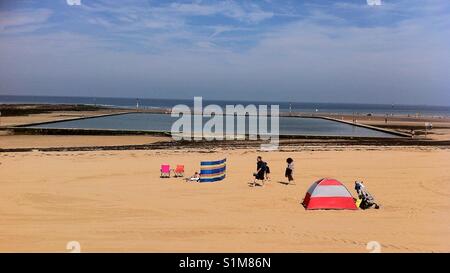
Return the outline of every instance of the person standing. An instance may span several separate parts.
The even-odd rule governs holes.
[[[287,186],[288,185],[292,184],[291,183],[295,184],[294,181],[293,173],[294,171],[294,160],[291,158],[287,158],[286,163],[287,161],[287,166],[285,172],[285,176],[288,180]]]
[[[256,182],[257,180],[261,180],[262,181],[262,185],[264,185],[265,176],[266,168],[266,163],[263,161],[261,156],[258,156],[257,159],[257,164],[256,171],[253,175],[255,178],[253,184],[253,186],[256,186]]]

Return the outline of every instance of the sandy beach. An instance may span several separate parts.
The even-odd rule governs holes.
[[[379,241],[383,252],[450,252],[450,189],[449,184],[450,150],[434,148],[348,148],[317,150],[303,148],[295,152],[271,152],[261,153],[254,150],[166,151],[125,151],[0,153],[1,192],[0,197],[1,222],[0,229],[0,252],[66,252],[67,241],[79,241],[84,252],[284,252],[367,252],[366,245],[368,241]],[[299,204],[311,183],[321,177],[332,177],[341,180],[354,195],[353,180],[362,179],[382,206],[379,210],[337,211],[307,211]],[[159,164],[185,163],[187,175],[198,169],[200,160],[218,159],[226,156],[228,160],[227,179],[220,183],[186,183],[181,178],[159,179]],[[257,155],[262,155],[272,169],[271,181],[265,187],[249,187]],[[282,184],[285,159],[288,155],[296,161],[296,185],[287,186]]]
[[[125,111],[121,109],[105,108],[91,106],[77,105],[58,105],[36,104],[20,104],[14,105],[4,104],[0,104],[0,110],[2,114],[0,117],[0,127],[4,127],[22,125],[36,123],[49,122],[96,116],[112,114],[123,112]]]

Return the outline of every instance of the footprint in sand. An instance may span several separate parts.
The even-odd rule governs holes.
[[[423,189],[433,193],[437,195],[443,196],[446,197],[450,197],[450,194],[448,193],[443,192],[436,190],[433,189],[427,186],[424,186],[426,185],[422,182],[419,182],[419,186]],[[443,187],[439,187],[440,191],[442,188]]]

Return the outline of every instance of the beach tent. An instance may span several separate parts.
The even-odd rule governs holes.
[[[346,187],[342,183],[337,180],[333,179],[323,178],[313,183],[306,194],[302,203],[305,209],[345,209],[356,210],[357,208],[353,197]]]
[[[220,181],[224,179],[226,175],[226,158],[221,160],[215,161],[202,161],[200,165],[201,165],[200,170],[200,178],[199,182],[215,182]]]

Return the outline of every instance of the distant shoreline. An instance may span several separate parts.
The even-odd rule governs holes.
[[[217,102],[226,102],[233,103],[237,101],[246,104],[258,103],[271,104],[282,104],[287,103],[298,104],[323,105],[327,104],[334,105],[348,105],[371,106],[379,106],[400,107],[404,106],[411,107],[427,107],[446,108],[450,109],[450,105],[424,104],[411,104],[389,103],[375,103],[353,102],[334,102],[294,101],[275,101],[263,100],[261,101],[247,100],[211,99],[204,98],[204,100],[208,102],[212,101]],[[192,98],[186,98],[176,99],[172,98],[138,97],[112,97],[100,96],[96,97],[80,96],[62,96],[40,95],[20,95],[4,94],[0,94],[0,104],[6,104],[1,98],[46,98],[50,99],[54,98],[65,99],[85,99],[94,102],[97,100],[109,99],[116,100],[130,100],[134,101],[137,99],[143,101],[159,100],[168,101],[192,101]],[[18,101],[13,103],[22,104],[28,104],[22,101]],[[47,102],[43,102],[39,104],[51,104],[53,103]],[[96,105],[93,103],[87,103],[87,105]],[[60,104],[69,104],[63,102]],[[27,102],[29,103],[34,104],[31,102]]]
[[[357,103],[338,103],[300,102],[278,101],[268,101],[226,100],[218,100],[203,98],[203,105],[214,104],[221,106],[241,104],[246,105],[252,104],[257,105],[279,105],[280,112],[293,113],[316,114],[339,114],[372,115],[395,116],[415,116],[450,117],[450,106],[424,105],[381,104]],[[91,107],[99,107],[127,109],[135,109],[138,105],[140,110],[146,111],[155,109],[159,110],[164,109],[170,109],[174,106],[180,104],[191,106],[193,105],[193,99],[177,99],[155,98],[121,98],[115,97],[111,98],[105,97],[72,97],[50,96],[28,96],[0,95],[0,105],[30,105],[34,104],[49,105],[83,105]]]
[[[85,111],[94,111],[107,110],[115,112],[121,112],[125,111],[147,113],[170,114],[171,108],[167,107],[151,108],[113,107],[100,105],[59,103],[0,103],[0,108],[1,116],[19,116],[23,115],[47,113],[51,112],[68,111],[80,112]],[[450,121],[450,117],[422,114],[418,116],[407,114],[388,115],[379,113],[369,113],[355,112],[354,114],[331,112],[317,112],[317,113],[297,111],[288,112],[284,111],[280,111],[280,116],[287,117],[311,117],[328,116],[338,119],[342,119],[352,117],[367,119],[374,118],[387,118],[391,120],[402,121],[406,118],[410,121],[428,121],[429,119],[448,120]]]

